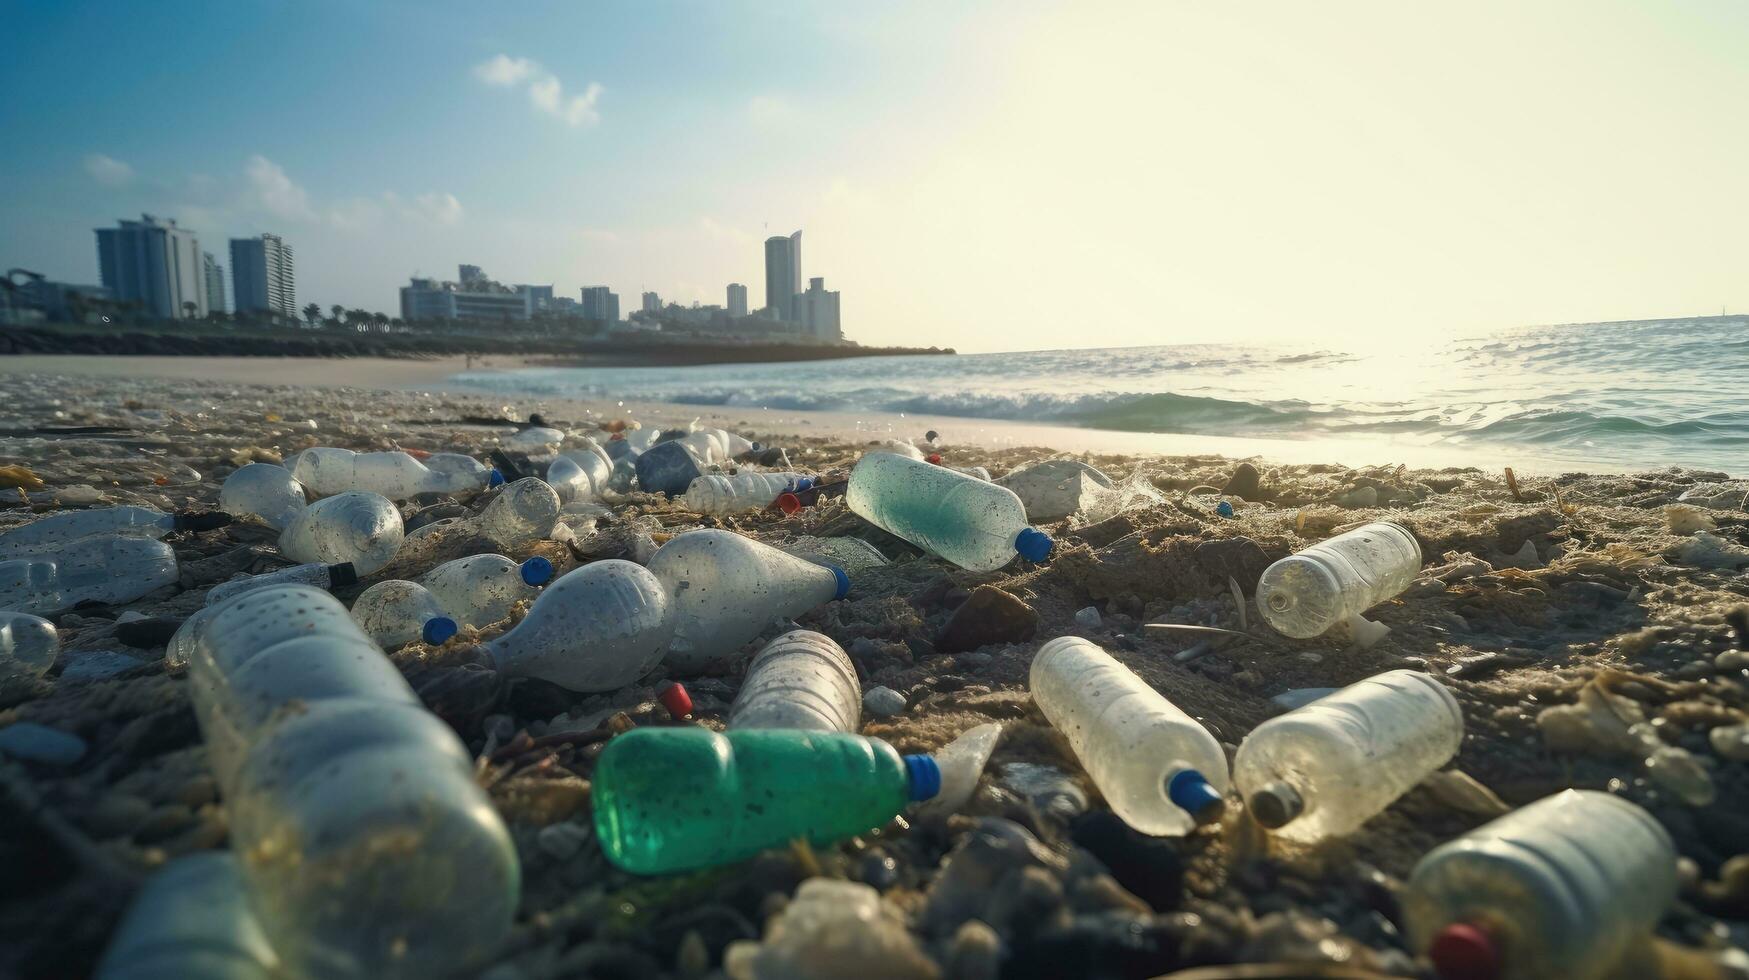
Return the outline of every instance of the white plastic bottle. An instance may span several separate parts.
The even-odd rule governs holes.
[[[290,586],[249,592],[190,616],[171,643],[171,662],[186,658],[194,707],[226,807],[233,853],[239,854],[252,906],[274,951],[295,976],[430,977],[476,966],[507,935],[519,900],[520,876],[515,849],[495,809],[474,780],[472,757],[450,727],[427,712],[400,673],[357,627],[337,599],[312,587]]]
[[[457,622],[429,591],[413,581],[386,580],[372,585],[357,597],[350,611],[352,618],[362,631],[386,651],[418,640],[433,644],[443,643],[457,632]]]
[[[1051,724],[1064,734],[1084,768],[1120,818],[1140,832],[1161,836],[1180,836],[1221,817],[1228,780],[1226,755],[1213,735],[1098,646],[1081,637],[1060,637],[1042,646],[1031,664],[1029,684],[1035,701]]]
[[[1670,836],[1652,815],[1630,802],[1600,791],[1567,790],[1525,806],[1429,852],[1416,866],[1404,890],[1405,931],[1412,950],[1429,955],[1441,976],[1526,980],[1559,977],[1568,980],[1595,980],[1612,975],[1629,951],[1648,938],[1678,892],[1677,855]]]
[[[205,605],[215,605],[243,592],[281,585],[307,585],[326,590],[346,587],[357,583],[357,570],[349,563],[326,564],[311,563],[293,566],[273,572],[239,577],[212,587],[206,595]]]
[[[847,492],[848,506],[857,514],[914,545],[972,571],[992,571],[1009,563],[1017,554],[1032,561],[1043,561],[1054,543],[1047,535],[1028,525],[1023,503],[1011,490],[945,468],[885,452],[864,455],[852,471]]]
[[[158,539],[174,531],[201,531],[215,529],[229,523],[228,514],[168,514],[150,507],[128,505],[88,510],[65,511],[47,515],[0,533],[0,560],[33,557],[58,557],[58,550],[73,542],[98,536],[125,536]]]
[[[541,556],[534,556],[520,563],[501,555],[488,554],[465,557],[441,564],[418,579],[456,624],[480,627],[505,619],[516,602],[537,598],[540,589],[554,578],[554,568],[551,561]]]
[[[818,632],[797,630],[784,634],[765,646],[751,661],[729,713],[728,728],[778,728],[850,732],[860,729],[861,691],[854,666],[837,642]]]
[[[88,600],[114,605],[128,603],[155,590],[177,583],[179,575],[174,550],[165,542],[151,538],[122,536],[83,538],[56,549],[57,560],[17,560],[0,562],[0,608],[29,613],[54,612]]]
[[[645,568],[627,561],[612,559],[594,562],[569,572],[546,587],[526,616],[517,626],[484,645],[502,674],[539,678],[576,692],[614,691],[636,680],[660,663],[674,635],[675,613],[664,585]]]
[[[329,496],[351,491],[375,493],[398,501],[424,493],[455,493],[485,489],[492,481],[492,470],[470,457],[457,454],[434,454],[423,462],[402,451],[360,453],[333,447],[317,447],[300,452],[286,461],[286,466],[298,482],[319,496]]]
[[[676,612],[676,629],[665,663],[676,672],[695,672],[721,663],[777,620],[794,617],[830,600],[842,598],[849,590],[849,577],[840,569],[805,561],[737,533],[719,529],[702,529],[679,534],[659,548],[647,566],[670,593]]]
[[[229,851],[204,851],[177,858],[153,873],[135,896],[109,943],[95,973],[96,980],[273,980],[281,975],[279,962],[250,908],[239,864]]]
[[[1391,522],[1375,522],[1326,540],[1268,566],[1258,583],[1256,596],[1261,615],[1275,629],[1286,636],[1305,639],[1320,636],[1334,626],[1402,592],[1418,576],[1423,558],[1418,543],[1409,531]]]
[[[49,621],[23,613],[0,611],[0,677],[15,676],[40,677],[52,666],[59,652],[60,644],[57,629]]]
[[[233,472],[222,485],[219,498],[220,511],[237,518],[254,518],[279,531],[308,505],[303,488],[284,466],[260,463],[250,463]]]
[[[475,519],[478,532],[504,549],[510,549],[543,539],[550,535],[559,520],[561,504],[557,493],[543,481],[530,477],[506,485],[497,497]]]
[[[708,475],[695,478],[688,487],[683,498],[686,506],[697,513],[711,515],[725,515],[762,509],[772,504],[781,494],[809,489],[813,484],[809,478],[797,473],[772,473],[744,471],[732,476]]]
[[[605,489],[607,476],[611,474],[611,468],[606,469],[598,483],[592,471],[570,455],[560,454],[548,465],[545,476],[545,482],[552,487],[561,502],[565,504],[592,499]],[[595,461],[593,454],[584,454],[584,459]]]
[[[1286,839],[1307,842],[1350,834],[1452,758],[1460,747],[1464,729],[1461,707],[1446,687],[1428,674],[1410,670],[1396,670],[1376,675],[1259,725],[1242,742],[1233,762],[1233,779],[1250,812],[1261,824]]]
[[[404,540],[404,527],[400,513],[392,502],[377,493],[349,491],[317,501],[295,516],[279,536],[279,549],[284,556],[299,563],[351,563],[359,575],[368,575],[384,567],[395,555]]]

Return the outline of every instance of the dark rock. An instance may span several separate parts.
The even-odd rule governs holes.
[[[640,489],[652,493],[660,493],[671,496],[683,493],[694,479],[704,474],[706,466],[691,449],[679,442],[660,442],[637,457],[634,467]]]
[[[117,640],[127,646],[139,649],[164,649],[172,637],[182,624],[183,619],[172,617],[150,617],[115,622],[114,633]]]
[[[1240,462],[1222,488],[1222,494],[1236,496],[1249,501],[1259,501],[1261,475],[1255,466],[1248,462]]]
[[[1202,542],[1196,546],[1193,553],[1196,563],[1223,587],[1230,576],[1240,582],[1256,582],[1270,563],[1270,557],[1256,541],[1242,536]]]
[[[935,646],[938,651],[945,653],[966,652],[988,644],[1024,642],[1034,634],[1040,619],[1038,612],[1017,597],[993,586],[983,585],[974,590],[969,598],[957,609],[938,635]]]
[[[535,678],[514,678],[509,685],[507,703],[508,710],[519,718],[550,718],[567,711],[578,701],[578,696],[553,683]]]
[[[992,922],[991,907],[1007,884],[1013,886],[1022,870],[1035,869],[1061,874],[1068,862],[1019,825],[1004,819],[984,818],[945,859],[927,897],[923,915],[924,927],[936,936],[949,934],[969,918]]]
[[[1175,932],[1168,925],[1155,919],[1122,912],[1078,916],[1068,924],[1033,936],[1011,936],[1015,948],[1003,971],[1004,980],[1028,980],[1032,978],[1150,978],[1171,972],[1179,966],[1178,944]]]
[[[878,848],[873,848],[864,855],[861,863],[859,877],[865,883],[881,891],[886,891],[898,883],[898,863],[893,856]]]
[[[1073,819],[1070,826],[1070,838],[1106,865],[1118,883],[1159,912],[1176,909],[1183,899],[1185,870],[1183,857],[1168,839],[1149,836],[1132,829],[1110,810],[1093,810]]]

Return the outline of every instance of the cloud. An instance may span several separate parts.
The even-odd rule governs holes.
[[[567,96],[563,84],[555,75],[533,60],[500,54],[474,67],[473,75],[489,86],[511,88],[526,82],[529,99],[538,111],[563,121],[572,127],[593,126],[600,121],[598,102],[605,89],[597,82],[588,83],[582,94]]]
[[[760,95],[751,99],[747,106],[747,114],[750,121],[756,126],[771,127],[786,124],[796,119],[800,113],[789,100],[777,95]]]
[[[438,224],[453,225],[460,221],[463,211],[461,203],[454,194],[437,192],[417,196],[414,203],[426,219]]]
[[[124,162],[100,153],[93,153],[85,156],[84,167],[88,175],[96,182],[107,187],[118,187],[126,185],[132,181],[134,174],[132,167]]]
[[[245,175],[248,187],[247,198],[252,206],[282,219],[305,221],[315,219],[315,214],[310,205],[307,192],[289,178],[281,166],[261,155],[257,154],[250,157],[245,166]]]
[[[539,65],[528,59],[512,58],[502,53],[493,58],[476,66],[474,70],[475,76],[490,85],[505,87],[513,86],[537,70]]]

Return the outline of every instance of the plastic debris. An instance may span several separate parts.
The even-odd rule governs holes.
[[[72,511],[47,515],[0,533],[0,560],[38,556],[56,556],[60,548],[86,539],[108,536],[161,538],[175,531],[201,531],[217,529],[230,523],[229,515],[220,514],[169,514],[150,507],[136,506],[120,506],[91,510]]]
[[[326,590],[347,587],[357,583],[358,577],[355,567],[349,563],[326,564],[308,563],[257,575],[246,575],[217,585],[210,589],[205,600],[207,605],[215,605],[244,592],[281,585],[307,585]]]
[[[54,664],[60,649],[59,635],[54,625],[47,620],[22,613],[0,611],[0,679],[10,676],[40,677]]]
[[[727,726],[732,729],[778,728],[827,731],[856,732],[860,725],[861,692],[855,668],[838,644],[823,634],[802,629],[784,634],[765,646],[750,662],[728,717]]]
[[[669,648],[676,622],[674,607],[662,582],[645,569],[628,561],[608,559],[573,570],[547,586],[521,623],[483,646],[506,675],[536,677],[579,692],[614,690],[639,678],[657,665]]]
[[[10,489],[41,490],[45,488],[46,484],[44,480],[29,468],[22,465],[14,464],[0,467],[0,488]]]
[[[52,613],[88,601],[114,605],[132,601],[178,581],[178,567],[173,549],[163,541],[141,537],[96,537],[77,540],[58,549],[55,560],[27,559],[0,561],[0,608],[29,613]]]
[[[1415,579],[1421,568],[1421,551],[1413,535],[1399,525],[1378,521],[1330,539],[1270,565],[1259,580],[1256,596],[1261,615],[1277,631],[1289,637],[1307,639],[1320,636],[1336,624],[1402,592]]]
[[[280,975],[280,965],[252,910],[237,859],[227,852],[209,851],[180,857],[156,871],[136,895],[96,969],[97,980],[138,980],[155,977],[184,977],[205,980],[272,980]]]
[[[233,472],[221,487],[219,498],[220,510],[236,518],[254,518],[280,531],[308,504],[303,488],[283,466],[259,463],[251,463]]]
[[[349,491],[317,501],[293,517],[280,534],[279,547],[282,554],[295,562],[329,564],[350,563],[360,576],[368,575],[386,566],[399,550],[404,540],[404,528],[400,513],[387,498],[374,493]]]
[[[1052,539],[1028,524],[1025,508],[1012,490],[890,453],[872,453],[860,459],[850,477],[847,502],[854,513],[917,546],[972,571],[992,571],[1011,562],[1016,555],[1031,561],[1044,561],[1053,547]]]
[[[733,980],[938,980],[940,970],[918,947],[898,909],[867,884],[815,877],[803,882],[782,914],[773,919],[762,942],[738,941],[730,944],[724,954],[724,971]]]
[[[1000,740],[1003,727],[1000,723],[988,723],[968,729],[933,755],[941,774],[940,790],[936,797],[920,805],[917,809],[918,816],[945,816],[956,812],[969,801],[989,760]]]

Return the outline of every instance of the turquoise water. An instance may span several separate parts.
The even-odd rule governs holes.
[[[552,369],[469,373],[452,380],[463,387],[530,396],[661,401],[703,406],[916,414],[1011,420],[1123,431],[1290,439],[1379,438],[1460,449],[1496,449],[1585,465],[1637,471],[1677,465],[1749,474],[1749,400],[1742,396],[1749,370],[1749,316],[1698,320],[1543,327],[1380,352],[1329,344],[1297,346],[1190,345],[696,367]]]

